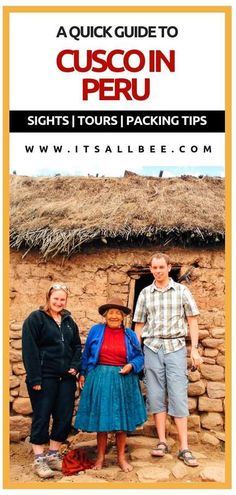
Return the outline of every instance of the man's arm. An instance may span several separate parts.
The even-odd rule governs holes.
[[[146,323],[138,322],[136,323],[135,324],[135,332],[137,336],[139,342],[141,345],[142,330],[145,324]]]
[[[189,327],[191,342],[191,354],[190,356],[192,361],[192,365],[195,367],[199,367],[199,366],[203,361],[199,353],[197,348],[198,342],[198,332],[199,334],[198,325],[197,316],[187,316],[187,319]]]

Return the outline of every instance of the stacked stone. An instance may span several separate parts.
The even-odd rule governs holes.
[[[200,352],[203,359],[203,363],[200,367],[199,371],[189,371],[188,375],[189,381],[188,391],[189,399],[189,409],[191,414],[189,418],[189,430],[193,430],[201,432],[199,439],[204,443],[216,446],[220,445],[220,441],[224,441],[224,435],[222,431],[224,427],[225,393],[225,384],[224,380],[225,376],[224,369],[225,367],[224,328],[220,327],[215,327],[208,330],[200,331]],[[190,355],[190,347],[188,347],[188,355]],[[189,365],[191,359],[188,357]]]
[[[121,297],[132,307],[135,294],[135,284],[140,275],[139,269],[146,266],[149,255],[153,254],[153,247],[150,252],[146,249],[109,250],[103,253],[81,254],[65,262],[65,266],[56,258],[44,264],[42,277],[42,268],[33,254],[28,254],[27,259],[22,259],[21,253],[13,253],[11,257],[12,266],[11,275],[11,314],[18,319],[10,324],[10,390],[11,412],[10,424],[11,440],[19,441],[29,435],[32,411],[25,383],[25,371],[22,363],[21,346],[22,319],[45,300],[45,292],[52,280],[66,281],[71,291],[68,307],[79,324],[82,343],[84,344],[89,328],[100,320],[97,308],[106,302],[109,297],[116,295]],[[190,414],[188,422],[189,443],[205,442],[211,446],[221,446],[224,439],[224,401],[225,395],[224,372],[225,363],[224,330],[224,251],[206,250],[197,252],[190,249],[174,248],[168,254],[181,267],[180,276],[184,275],[199,255],[197,266],[192,270],[190,283],[184,280],[196,299],[200,312],[199,324],[200,332],[199,338],[203,362],[199,371],[189,372],[189,406]],[[156,436],[155,426],[151,418],[140,431],[149,436]],[[177,438],[176,428],[172,420],[168,418],[168,430],[171,440]],[[187,344],[188,356],[188,368],[191,369],[190,354],[190,340]],[[127,326],[131,325],[131,317],[127,320]],[[75,410],[78,402],[78,392],[75,403]]]
[[[22,335],[22,324],[11,323],[10,328],[10,381],[9,379],[10,387],[10,401],[11,405],[10,428],[10,441],[18,442],[22,439],[26,438],[30,434],[31,419],[30,415],[32,410],[25,382],[25,370],[22,361],[22,343],[21,339]]]
[[[203,360],[200,370],[193,371],[189,370],[188,374],[189,382],[188,390],[190,415],[188,420],[189,440],[190,445],[201,441],[206,444],[217,446],[224,440],[224,404],[225,394],[224,371],[224,329],[220,327],[208,330],[200,330],[200,350]],[[31,422],[31,415],[32,411],[25,381],[25,370],[22,362],[21,343],[21,325],[12,323],[10,329],[10,359],[11,363],[10,376],[10,397],[11,407],[10,428],[10,437],[12,441],[18,442],[29,435]],[[155,436],[155,427],[151,419],[139,432],[144,433],[149,436]],[[177,432],[173,423],[169,418],[168,423],[168,433],[173,438],[177,437]],[[75,412],[77,406],[79,393],[77,390],[75,405]],[[187,345],[188,355],[190,355],[190,345]],[[190,358],[188,356],[188,364],[190,365]]]

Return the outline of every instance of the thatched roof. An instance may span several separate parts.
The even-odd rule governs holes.
[[[224,240],[224,180],[219,178],[183,176],[178,178],[158,178],[137,176],[120,178],[70,177],[61,177],[43,178],[11,176],[11,214],[10,243],[13,248],[28,250],[36,248],[46,257],[52,257],[59,253],[68,256],[80,250],[89,243],[102,246],[102,243],[109,245],[127,244],[140,245],[147,243],[166,245],[171,244],[201,246],[216,245]]]

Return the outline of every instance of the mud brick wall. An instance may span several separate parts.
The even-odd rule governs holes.
[[[68,260],[58,257],[46,262],[41,260],[38,254],[29,254],[23,259],[21,253],[11,252],[10,294],[10,375],[9,380],[11,409],[10,426],[11,440],[17,442],[29,435],[32,411],[25,383],[25,372],[22,360],[21,347],[22,323],[28,314],[44,303],[45,293],[51,283],[60,281],[66,283],[70,289],[68,307],[79,326],[83,344],[90,326],[102,320],[97,311],[98,306],[106,302],[108,297],[118,295],[132,308],[134,299],[136,281],[147,265],[150,257],[157,249],[107,249],[76,255]],[[172,248],[168,252],[174,265],[180,266],[179,275],[185,274],[189,267],[195,263],[189,282],[184,280],[196,299],[201,313],[199,319],[201,351],[204,362],[199,371],[189,372],[189,386],[188,390],[190,415],[188,420],[189,430],[189,442],[193,444],[200,441],[215,447],[221,446],[224,441],[225,376],[224,281],[224,250],[205,250]],[[155,435],[155,428],[151,417],[141,430],[148,436]],[[177,433],[172,419],[168,417],[168,430],[170,438],[175,440]],[[190,352],[190,340],[187,341],[188,357]],[[75,410],[78,402],[78,392],[76,393]],[[131,318],[126,324],[131,325]],[[190,368],[190,357],[187,362]]]

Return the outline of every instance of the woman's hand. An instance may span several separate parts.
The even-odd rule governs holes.
[[[74,376],[77,374],[77,370],[73,368],[70,368],[68,371],[68,373]]]
[[[85,378],[83,375],[80,375],[79,380],[79,388],[82,390],[84,388]]]
[[[42,387],[40,386],[42,385],[37,384],[39,385],[36,385],[32,386],[33,389],[37,391],[40,391]]]
[[[130,373],[133,367],[132,364],[126,364],[119,372],[120,374],[124,374],[125,375]]]

